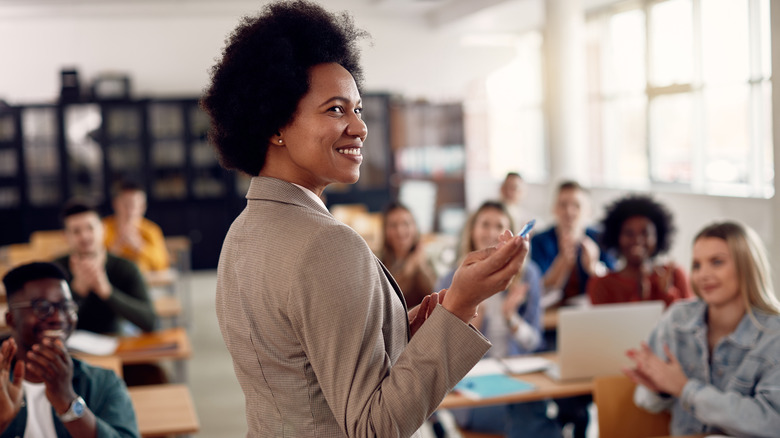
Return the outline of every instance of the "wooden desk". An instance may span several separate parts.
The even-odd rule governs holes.
[[[166,287],[173,286],[177,280],[178,276],[177,272],[173,269],[164,269],[166,270],[152,271],[143,272],[143,276],[146,282],[148,287]]]
[[[533,401],[551,398],[558,398],[590,394],[593,390],[593,383],[590,379],[567,382],[557,382],[548,377],[544,372],[536,372],[517,376],[517,378],[534,385],[535,389],[529,391],[511,395],[479,400],[470,399],[454,392],[447,395],[439,406],[441,408],[451,408],[470,407]],[[556,358],[555,352],[538,355],[555,362]]]
[[[178,360],[190,358],[192,353],[191,344],[185,329],[177,327],[169,329],[147,333],[138,336],[128,337],[121,337],[115,355],[119,357],[124,364],[153,363],[163,360]]]
[[[192,350],[189,338],[185,329],[181,327],[177,327],[130,337],[121,337],[114,355],[120,359],[123,365],[156,363],[165,360],[176,360],[175,381],[180,382],[186,382],[187,378],[186,364],[185,359],[191,358]],[[91,362],[94,356],[75,352],[75,356],[87,362]]]
[[[179,384],[168,384],[164,385],[135,386],[128,389],[136,414],[141,435],[146,438],[198,433],[199,429],[199,423],[190,390],[187,386]]]
[[[178,298],[174,296],[163,296],[158,298],[154,299],[153,303],[156,314],[160,318],[174,318],[178,316],[182,313],[182,305]]]

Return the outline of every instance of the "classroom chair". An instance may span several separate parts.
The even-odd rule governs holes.
[[[597,410],[599,433],[600,438],[624,438],[630,436],[636,438],[643,438],[669,435],[670,415],[666,412],[655,414],[650,413],[636,406],[632,400],[636,384],[624,375],[615,375],[595,378],[593,395]]]

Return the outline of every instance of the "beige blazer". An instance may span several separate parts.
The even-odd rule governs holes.
[[[254,177],[247,195],[248,205],[232,225],[223,246],[218,269],[216,309],[222,335],[233,360],[236,375],[246,397],[248,437],[412,437],[445,396],[491,346],[483,336],[439,305],[410,342],[405,303],[392,278],[359,235],[331,216],[329,212],[294,185],[274,178]]]

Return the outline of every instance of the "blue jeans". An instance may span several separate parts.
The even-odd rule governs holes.
[[[488,433],[503,433],[508,438],[561,438],[561,429],[557,422],[547,417],[547,404],[544,400],[506,405],[501,405],[451,410],[459,427],[470,431]]]

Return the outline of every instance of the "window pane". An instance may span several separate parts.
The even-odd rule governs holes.
[[[765,78],[769,78],[772,72],[771,49],[771,35],[770,12],[770,7],[769,0],[762,0],[757,4],[759,4],[760,37],[760,49],[761,69],[758,73]]]
[[[609,65],[605,67],[603,76],[604,82],[603,87],[606,93],[625,91],[642,91],[646,88],[645,69],[645,16],[642,10],[632,10],[616,14],[610,18],[608,28],[609,35],[608,40],[608,53],[607,57]]]
[[[756,138],[752,140],[758,149],[756,156],[757,164],[754,165],[755,171],[758,175],[754,182],[755,189],[752,194],[757,196],[770,197],[774,195],[774,158],[772,124],[772,85],[768,81],[761,84],[754,85],[753,93],[758,94],[758,110],[760,114],[752,115],[758,120],[758,124],[755,134]]]
[[[688,93],[682,94],[666,95],[655,98],[650,101],[649,139],[649,146],[651,153],[651,177],[654,181],[690,183],[692,179],[692,165],[691,161],[692,153],[692,96]]]
[[[671,0],[667,2],[654,4],[650,9],[651,26],[650,30],[651,56],[650,64],[651,70],[650,80],[653,86],[667,86],[672,84],[689,83],[693,81],[693,45],[692,12],[690,0]]]
[[[711,89],[707,89],[703,94],[705,113],[704,129],[705,147],[704,177],[706,182],[727,183],[748,183],[748,178],[750,151],[750,142],[748,126],[748,108],[749,89],[746,84],[741,86]]]
[[[703,79],[705,83],[745,81],[749,78],[749,71],[750,63],[749,59],[748,0],[708,0],[701,2],[702,20],[702,43]]]
[[[646,115],[645,110],[647,102],[644,96],[636,96],[605,103],[603,141],[605,149],[605,162],[604,166],[606,170],[604,177],[606,183],[613,186],[624,184],[635,186],[648,184],[648,158],[646,144]]]

